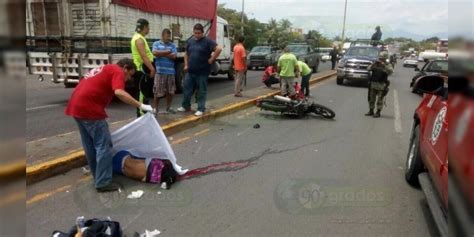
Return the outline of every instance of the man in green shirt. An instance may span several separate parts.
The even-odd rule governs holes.
[[[301,73],[302,78],[301,85],[301,92],[304,93],[305,97],[309,97],[310,95],[309,85],[309,81],[311,77],[312,73],[312,71],[306,63],[302,61],[298,61],[298,66]]]
[[[281,90],[281,94],[286,97],[286,95],[291,96],[295,95],[295,90],[294,86],[295,78],[299,76],[300,71],[297,65],[297,59],[295,55],[290,52],[288,47],[285,46],[283,55],[279,57],[278,64],[278,70],[282,84]]]
[[[135,98],[144,104],[149,104],[150,99],[154,97],[153,93],[153,89],[155,72],[155,68],[153,65],[153,55],[145,37],[149,32],[149,22],[145,19],[138,19],[136,25],[136,31],[132,38],[131,43],[131,51],[133,60],[137,68],[137,71],[134,76],[134,85],[137,92]],[[137,118],[144,114],[142,111],[137,109]]]

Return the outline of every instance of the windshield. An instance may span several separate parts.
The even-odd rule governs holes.
[[[252,53],[270,53],[270,48],[268,47],[254,47],[251,52]]]
[[[430,72],[442,72],[447,73],[448,71],[448,61],[434,61],[428,66],[427,71]]]
[[[290,51],[291,52],[297,54],[303,54],[307,53],[307,47],[305,46],[290,46],[288,47]]]
[[[378,57],[379,51],[377,48],[373,47],[368,47],[366,48],[349,48],[346,54],[346,55],[351,56],[362,56],[374,58]]]

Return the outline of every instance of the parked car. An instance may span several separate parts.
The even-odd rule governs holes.
[[[321,61],[324,62],[329,61],[331,60],[331,56],[330,53],[332,50],[332,48],[319,48],[319,52],[321,56]]]
[[[257,69],[260,67],[265,67],[265,57],[275,51],[274,47],[261,45],[259,46],[255,46],[250,52],[247,57],[248,61],[248,69]]]
[[[441,236],[448,236],[448,227],[450,236],[474,236],[474,193],[472,186],[474,179],[474,162],[472,141],[474,140],[474,133],[471,129],[474,125],[474,114],[471,110],[474,106],[474,93],[468,87],[467,79],[460,77],[449,77],[449,102],[448,98],[448,88],[446,84],[447,77],[427,75],[420,78],[416,85],[416,89],[425,93],[424,97],[415,111],[408,152],[406,161],[405,178],[409,184],[416,187],[421,186],[434,220]],[[447,221],[449,215],[449,228]],[[449,173],[448,170],[448,158],[449,160]],[[451,128],[448,131],[448,123]]]
[[[418,63],[418,58],[417,60],[416,56],[410,56],[410,57],[404,60],[403,63],[403,67],[417,67]]]
[[[314,50],[311,46],[311,45],[304,43],[296,43],[292,44],[289,44],[287,47],[289,48],[290,52],[294,54],[297,58],[298,60],[303,61],[313,70],[313,73],[318,71],[320,60],[320,54]],[[266,56],[265,65],[268,66],[272,65],[274,62],[278,62],[278,60],[282,54],[282,50],[281,52],[280,50]]]
[[[437,59],[439,60],[435,60],[427,62],[420,70],[417,66],[414,70],[418,72],[412,79],[410,85],[411,88],[413,93],[417,93],[417,91],[415,90],[418,79],[424,76],[429,75],[439,75],[437,74],[447,75],[448,73],[448,61],[445,59]]]
[[[337,84],[342,85],[345,79],[348,80],[368,80],[369,76],[368,66],[375,62],[378,58],[381,51],[381,49],[377,47],[369,46],[355,46],[349,48],[343,57],[339,62],[337,69]]]

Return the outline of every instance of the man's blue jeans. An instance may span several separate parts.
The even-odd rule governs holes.
[[[184,80],[184,91],[183,96],[182,107],[186,109],[191,109],[191,98],[195,88],[198,93],[197,98],[198,106],[197,110],[205,113],[205,105],[207,93],[208,75],[202,75],[187,73]]]
[[[79,128],[83,147],[90,169],[95,181],[95,187],[98,188],[108,185],[112,180],[112,172],[113,174],[112,165],[112,143],[108,125],[105,119],[101,120],[84,120],[75,118],[75,120]]]

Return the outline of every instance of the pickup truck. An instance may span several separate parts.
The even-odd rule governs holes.
[[[260,46],[255,46],[250,52],[247,57],[248,65],[248,69],[253,69],[253,68],[257,69],[260,67],[265,67],[265,60],[266,56],[276,51],[273,47],[265,45],[258,45]]]
[[[474,236],[474,190],[471,186],[474,182],[474,148],[472,144],[474,137],[474,109],[474,87],[469,88],[467,77],[449,77],[449,101],[448,96],[447,77],[432,75],[427,75],[420,78],[415,86],[418,91],[425,93],[421,102],[415,111],[413,118],[413,123],[406,162],[405,179],[411,185],[417,187],[421,186],[426,198],[428,205],[441,236],[454,236]],[[448,131],[448,122],[451,127]],[[449,173],[448,170],[448,158],[449,160]]]
[[[319,67],[320,61],[320,57],[319,53],[314,50],[311,46],[311,45],[303,43],[298,43],[296,44],[289,44],[287,47],[289,48],[290,52],[294,54],[297,58],[297,59],[306,63],[311,68],[312,68],[313,73],[317,72]],[[283,53],[281,51],[277,51],[277,52],[267,55],[265,61],[266,66],[271,66],[274,62],[278,62],[278,60]]]
[[[381,49],[377,47],[369,46],[353,46],[348,49],[341,60],[339,62],[337,69],[337,77],[336,81],[338,85],[342,85],[345,79],[348,80],[368,80],[369,76],[368,66],[375,62],[378,58],[381,51]]]

